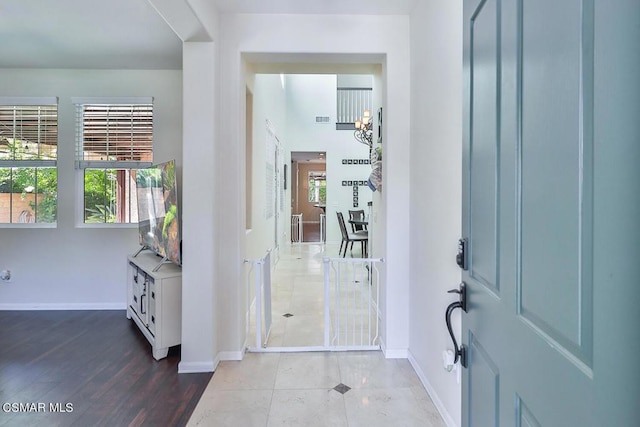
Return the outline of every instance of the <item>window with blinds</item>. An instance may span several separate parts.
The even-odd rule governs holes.
[[[77,143],[78,150],[77,157],[79,167],[83,167],[126,162],[135,167],[146,167],[150,165],[153,157],[153,104],[117,104],[113,105],[97,104],[78,104],[77,109]]]
[[[56,98],[12,98],[0,97],[0,223],[7,224],[55,224],[57,217],[57,162],[58,140],[58,111]]]
[[[0,105],[0,160],[55,160],[57,156],[58,131],[57,124],[57,104],[51,105]]]
[[[83,218],[85,223],[101,224],[118,223],[134,223],[138,222],[135,180],[136,170],[151,166],[153,158],[153,105],[151,99],[135,102],[76,101],[76,168],[82,171],[84,194]]]

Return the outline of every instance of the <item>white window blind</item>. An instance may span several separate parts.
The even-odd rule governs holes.
[[[0,105],[0,160],[6,164],[10,162],[17,166],[16,162],[20,162],[20,166],[54,166],[57,155],[58,136],[57,113],[57,104],[48,105]]]
[[[76,163],[76,168],[106,168],[111,167],[139,169],[150,166],[153,159],[153,105],[149,103],[81,103],[76,105],[76,138],[77,142]]]

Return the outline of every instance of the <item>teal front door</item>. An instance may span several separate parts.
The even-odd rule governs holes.
[[[464,74],[463,235],[466,239],[466,268],[462,276],[467,288],[467,310],[462,319],[462,338],[467,358],[463,376],[463,426],[640,426],[640,370],[638,366],[640,327],[640,263],[638,247],[640,233],[640,0],[464,0]]]

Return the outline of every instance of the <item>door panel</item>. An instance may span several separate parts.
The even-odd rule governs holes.
[[[499,161],[498,152],[499,143],[497,122],[499,115],[500,98],[496,96],[499,92],[498,53],[496,43],[499,27],[496,22],[496,0],[487,0],[479,4],[472,20],[471,35],[471,43],[474,54],[471,58],[472,80],[473,93],[471,111],[471,120],[474,124],[471,128],[470,147],[471,164],[474,166],[470,171],[471,178],[470,183],[471,200],[469,240],[471,244],[470,273],[474,278],[499,294],[497,243],[497,186]]]
[[[486,426],[494,426],[498,425],[499,407],[499,372],[495,363],[487,352],[479,342],[475,340],[473,334],[471,334],[469,352],[470,360],[473,365],[469,369],[469,411],[471,415],[469,425],[481,427]]]
[[[520,275],[518,282],[519,312],[536,330],[587,364],[591,359],[592,314],[590,309],[592,298],[592,280],[590,243],[592,239],[592,159],[593,143],[589,113],[593,96],[592,71],[592,57],[582,52],[583,40],[585,49],[592,49],[593,18],[584,11],[580,0],[563,1],[545,0],[541,1],[523,1],[520,6],[523,12],[518,31],[521,41],[517,58],[520,83],[519,103],[521,136],[518,145],[519,215],[517,219],[519,241],[518,254]]]

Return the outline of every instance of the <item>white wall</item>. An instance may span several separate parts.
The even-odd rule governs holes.
[[[342,165],[342,159],[369,159],[369,148],[356,141],[351,130],[336,130],[337,75],[288,75],[286,81],[288,124],[286,130],[286,138],[291,151],[326,151],[327,191],[327,242],[333,243],[341,241],[341,234],[338,225],[336,212],[341,211],[348,219],[348,210],[359,209],[368,210],[367,203],[372,200],[372,191],[367,187],[359,187],[358,194],[359,208],[353,208],[353,187],[342,186],[342,181],[366,181],[371,173],[371,165]],[[330,116],[329,123],[316,123],[315,116]]]
[[[266,202],[266,146],[268,135],[266,124],[268,119],[284,149],[287,143],[285,132],[287,126],[286,109],[286,95],[279,75],[273,74],[258,74],[253,77],[253,122],[252,126],[253,136],[253,151],[252,186],[253,190],[252,215],[252,229],[246,234],[246,248],[245,257],[250,258],[260,258],[265,255],[266,251],[274,248],[274,238],[275,216],[265,217]],[[269,163],[273,163],[272,158]]]
[[[113,308],[124,309],[126,305],[126,256],[139,248],[136,225],[113,228],[78,228],[75,223],[77,205],[83,202],[76,196],[76,172],[74,168],[75,144],[75,109],[70,97],[154,96],[154,162],[176,159],[179,177],[182,169],[182,118],[179,112],[182,108],[181,71],[61,70],[18,70],[1,69],[2,96],[59,96],[58,202],[58,222],[56,228],[0,228],[0,269],[11,269],[12,283],[0,285],[0,309],[62,308]]]
[[[184,132],[183,154],[184,158],[183,230],[182,339],[180,372],[193,372],[212,371],[216,365],[218,322],[216,315],[217,295],[214,288],[216,270],[214,263],[216,252],[217,206],[215,196],[216,170],[211,167],[217,155],[214,150],[216,101],[216,65],[215,61],[216,45],[211,42],[189,42],[183,44],[184,104],[183,116]]]
[[[461,235],[462,85],[462,6],[460,1],[437,0],[428,2],[419,2],[411,18],[412,97],[411,196],[411,300],[410,359],[449,425],[461,425],[461,389],[455,374],[444,371],[441,354],[443,350],[452,346],[444,321],[444,313],[447,305],[456,299],[446,291],[458,287],[461,273],[454,261],[457,241]],[[460,342],[460,312],[455,312],[454,327]]]
[[[225,185],[217,186],[216,202],[225,208],[219,210],[218,258],[216,264],[219,270],[216,287],[219,296],[226,304],[219,304],[216,317],[226,324],[219,331],[220,351],[240,351],[244,342],[243,311],[245,303],[238,291],[243,279],[244,236],[243,193],[241,186],[243,169],[245,79],[244,81],[241,53],[292,53],[299,55],[306,53],[344,54],[353,59],[353,40],[362,40],[362,35],[367,33],[367,42],[357,46],[360,53],[384,62],[384,74],[386,81],[385,132],[389,143],[385,158],[386,182],[386,241],[380,255],[385,257],[390,291],[387,295],[385,321],[387,355],[406,357],[409,343],[409,228],[398,225],[409,224],[409,126],[410,72],[409,49],[409,18],[405,16],[253,15],[220,15],[220,113],[218,117],[220,128],[214,147],[219,157],[214,166],[218,172],[217,179],[224,177]]]

